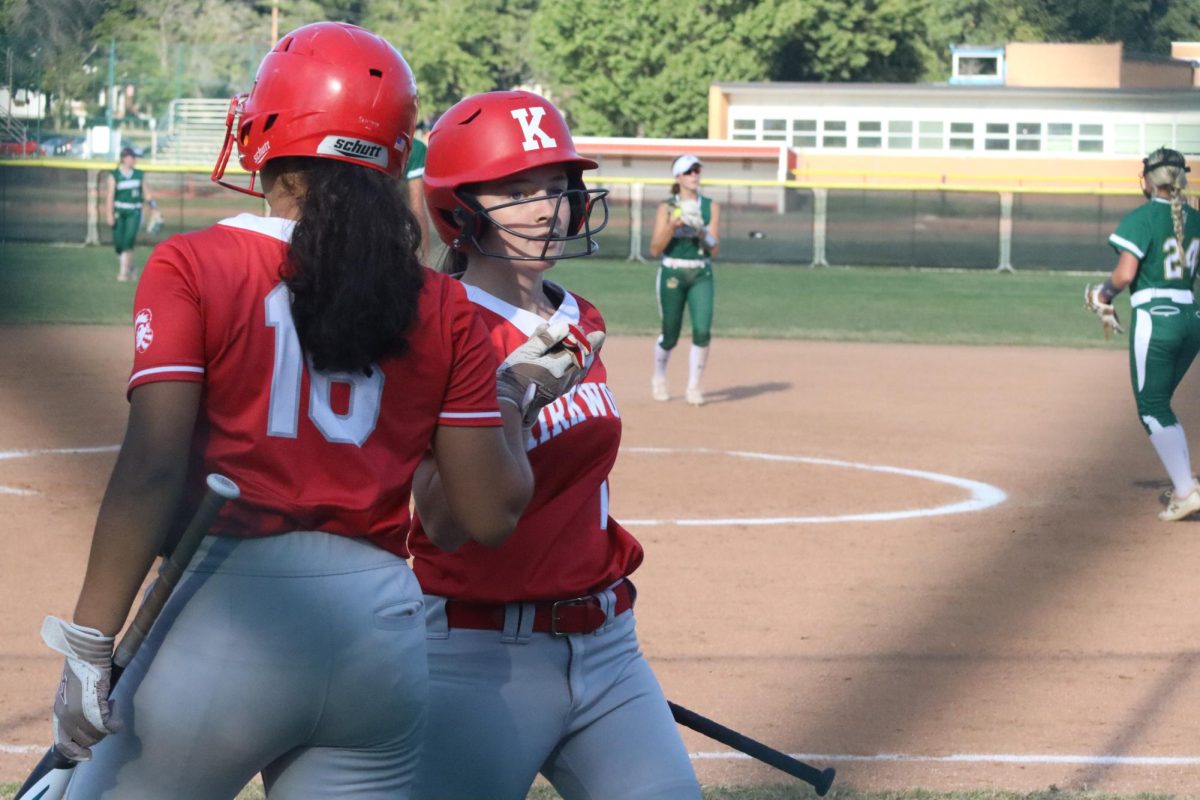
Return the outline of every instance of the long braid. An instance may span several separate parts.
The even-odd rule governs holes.
[[[1174,235],[1180,250],[1181,258],[1185,257],[1186,250],[1184,236],[1184,225],[1185,219],[1183,206],[1182,191],[1178,185],[1172,185],[1170,189],[1170,205]]]

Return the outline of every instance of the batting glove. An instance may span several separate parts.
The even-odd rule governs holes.
[[[41,634],[47,646],[67,657],[54,705],[53,732],[56,748],[65,756],[75,761],[86,761],[91,759],[91,747],[109,734],[117,731],[118,727],[112,719],[109,701],[114,639],[97,630],[73,624],[49,615],[43,623]]]
[[[586,335],[576,326],[560,323],[552,326],[542,323],[526,342],[510,353],[497,370],[497,396],[499,401],[512,404],[521,412],[523,425],[527,428],[532,426],[542,408],[570,390],[584,378],[604,340],[605,333],[598,331]]]

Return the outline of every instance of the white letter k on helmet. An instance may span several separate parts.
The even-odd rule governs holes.
[[[540,129],[540,121],[545,113],[545,107],[512,109],[511,116],[520,123],[524,140],[522,144],[524,150],[528,151],[543,148],[557,148],[557,141]]]

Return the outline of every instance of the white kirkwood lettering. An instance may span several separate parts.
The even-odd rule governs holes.
[[[571,426],[567,419],[565,405],[562,397],[547,406],[545,410],[549,415],[549,419],[551,426],[550,437],[556,436]]]
[[[575,426],[595,419],[612,416],[619,417],[616,411],[615,400],[605,384],[587,383],[576,387],[566,394],[543,408],[526,441],[526,449],[531,450]]]
[[[578,395],[576,392],[570,392],[562,398],[568,410],[571,425],[577,424],[586,420],[587,418],[583,411],[576,402]]]
[[[578,391],[578,395],[584,402],[590,415],[594,417],[608,415],[608,411],[605,405],[599,386],[596,384],[582,384],[577,387]]]
[[[531,108],[521,108],[512,110],[511,116],[519,122],[524,138],[522,145],[525,152],[542,148],[557,148],[557,141],[540,129],[540,122],[545,114],[545,107],[533,107]]]
[[[619,418],[620,416],[614,397],[606,384],[600,384],[600,389],[607,401],[613,415],[615,417]]]

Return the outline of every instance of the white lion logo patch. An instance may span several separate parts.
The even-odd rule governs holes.
[[[151,324],[152,315],[150,310],[147,308],[141,310],[136,313],[134,321],[135,327],[135,345],[138,353],[144,353],[151,345],[154,337],[154,333]]]

